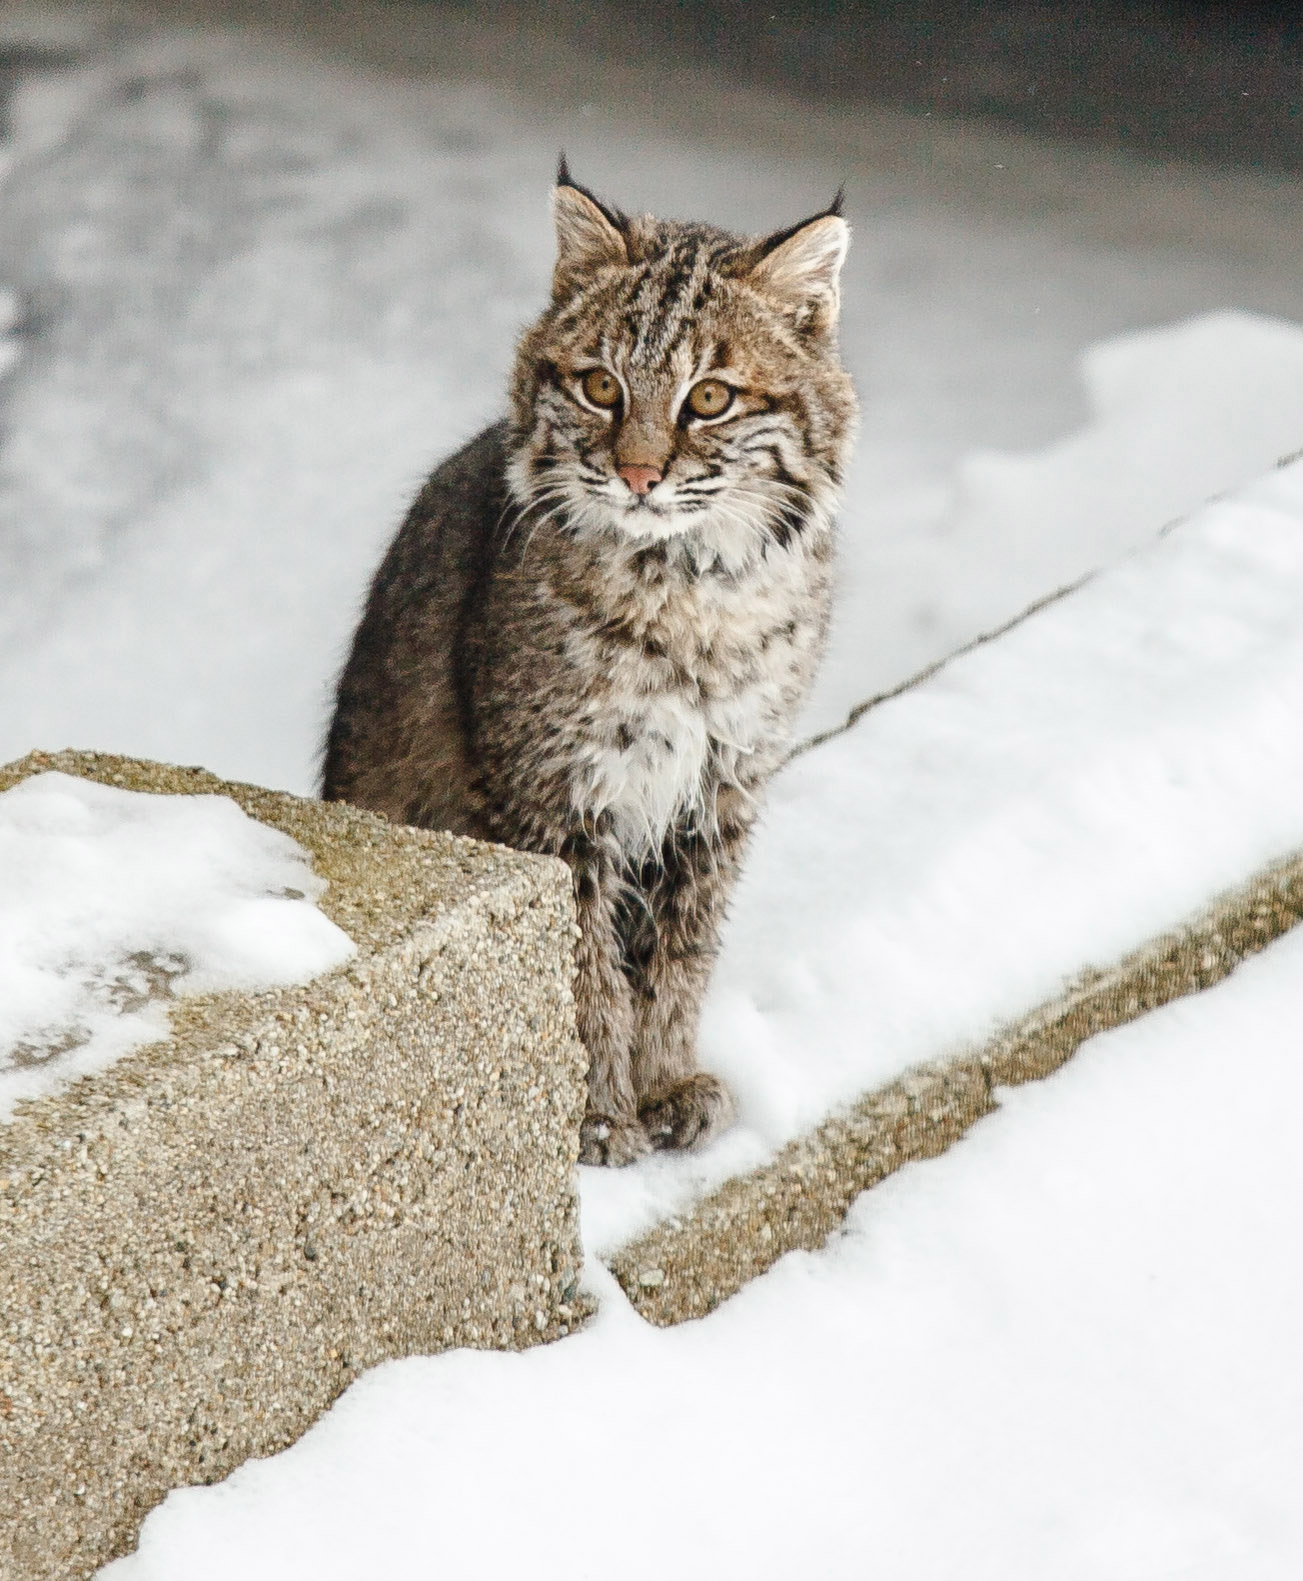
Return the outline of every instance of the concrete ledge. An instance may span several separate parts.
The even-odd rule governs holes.
[[[1302,855],[1259,874],[1182,927],[1130,955],[1111,970],[1086,973],[1071,988],[979,1048],[942,1063],[924,1066],[870,1094],[782,1150],[767,1166],[725,1183],[689,1213],[660,1226],[621,1249],[608,1262],[628,1297],[645,1318],[662,1326],[703,1316],[792,1249],[818,1249],[838,1227],[855,1197],[910,1161],[936,1156],[958,1140],[974,1122],[997,1106],[992,1088],[1043,1078],[1059,1068],[1085,1040],[1187,994],[1204,990],[1230,975],[1237,965],[1303,920],[1303,859]]]
[[[141,1518],[171,1487],[220,1479],[249,1456],[270,1454],[295,1440],[360,1371],[387,1358],[463,1345],[519,1347],[564,1334],[579,1319],[575,1285],[581,1258],[573,1182],[587,1062],[574,1030],[570,981],[574,926],[569,873],[560,862],[388,824],[369,814],[222,782],[207,773],[88,754],[35,754],[0,771],[0,790],[50,768],[140,790],[221,793],[301,842],[331,885],[321,906],[359,945],[354,961],[304,987],[173,1000],[171,1040],[140,1050],[59,1094],[22,1103],[0,1137],[0,1573],[17,1581],[83,1576],[132,1546]]]

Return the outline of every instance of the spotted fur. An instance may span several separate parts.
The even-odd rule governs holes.
[[[323,792],[416,824],[450,829],[564,857],[573,870],[580,929],[576,991],[580,1032],[591,1057],[583,1158],[623,1164],[656,1147],[698,1146],[728,1122],[732,1106],[722,1082],[696,1068],[696,1024],[723,913],[767,779],[779,762],[824,644],[834,544],[833,517],[856,414],[852,386],[837,357],[838,276],[848,234],[838,206],[766,239],[739,238],[709,226],[626,217],[572,182],[563,164],[555,196],[558,248],[551,303],[518,346],[508,416],[441,466],[425,485],[377,573],[343,678],[327,744]],[[719,416],[698,417],[687,397],[707,377],[727,385],[732,402]],[[586,394],[585,376],[597,372],[618,381],[618,400],[605,407]]]

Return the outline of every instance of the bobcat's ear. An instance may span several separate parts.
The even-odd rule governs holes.
[[[554,300],[567,296],[600,267],[627,264],[629,260],[625,232],[626,216],[604,204],[590,192],[571,179],[566,161],[562,155],[553,196],[553,210],[557,240],[557,254],[553,283]]]
[[[749,283],[787,311],[798,329],[807,334],[827,335],[836,327],[840,303],[839,280],[850,239],[849,227],[841,214],[841,192],[828,210],[772,236],[760,244],[759,256],[746,277]]]

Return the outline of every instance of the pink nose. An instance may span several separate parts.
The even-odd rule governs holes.
[[[657,467],[642,465],[626,465],[617,467],[618,475],[624,480],[635,495],[646,496],[654,485],[662,480],[662,473]]]

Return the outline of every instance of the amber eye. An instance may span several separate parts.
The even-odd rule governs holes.
[[[594,406],[604,409],[610,409],[619,404],[622,392],[620,384],[613,374],[604,369],[596,368],[586,373],[582,380],[582,388],[585,398]]]
[[[727,410],[733,401],[734,393],[731,387],[720,380],[707,378],[694,385],[688,393],[686,404],[692,413],[701,418],[717,417]]]

